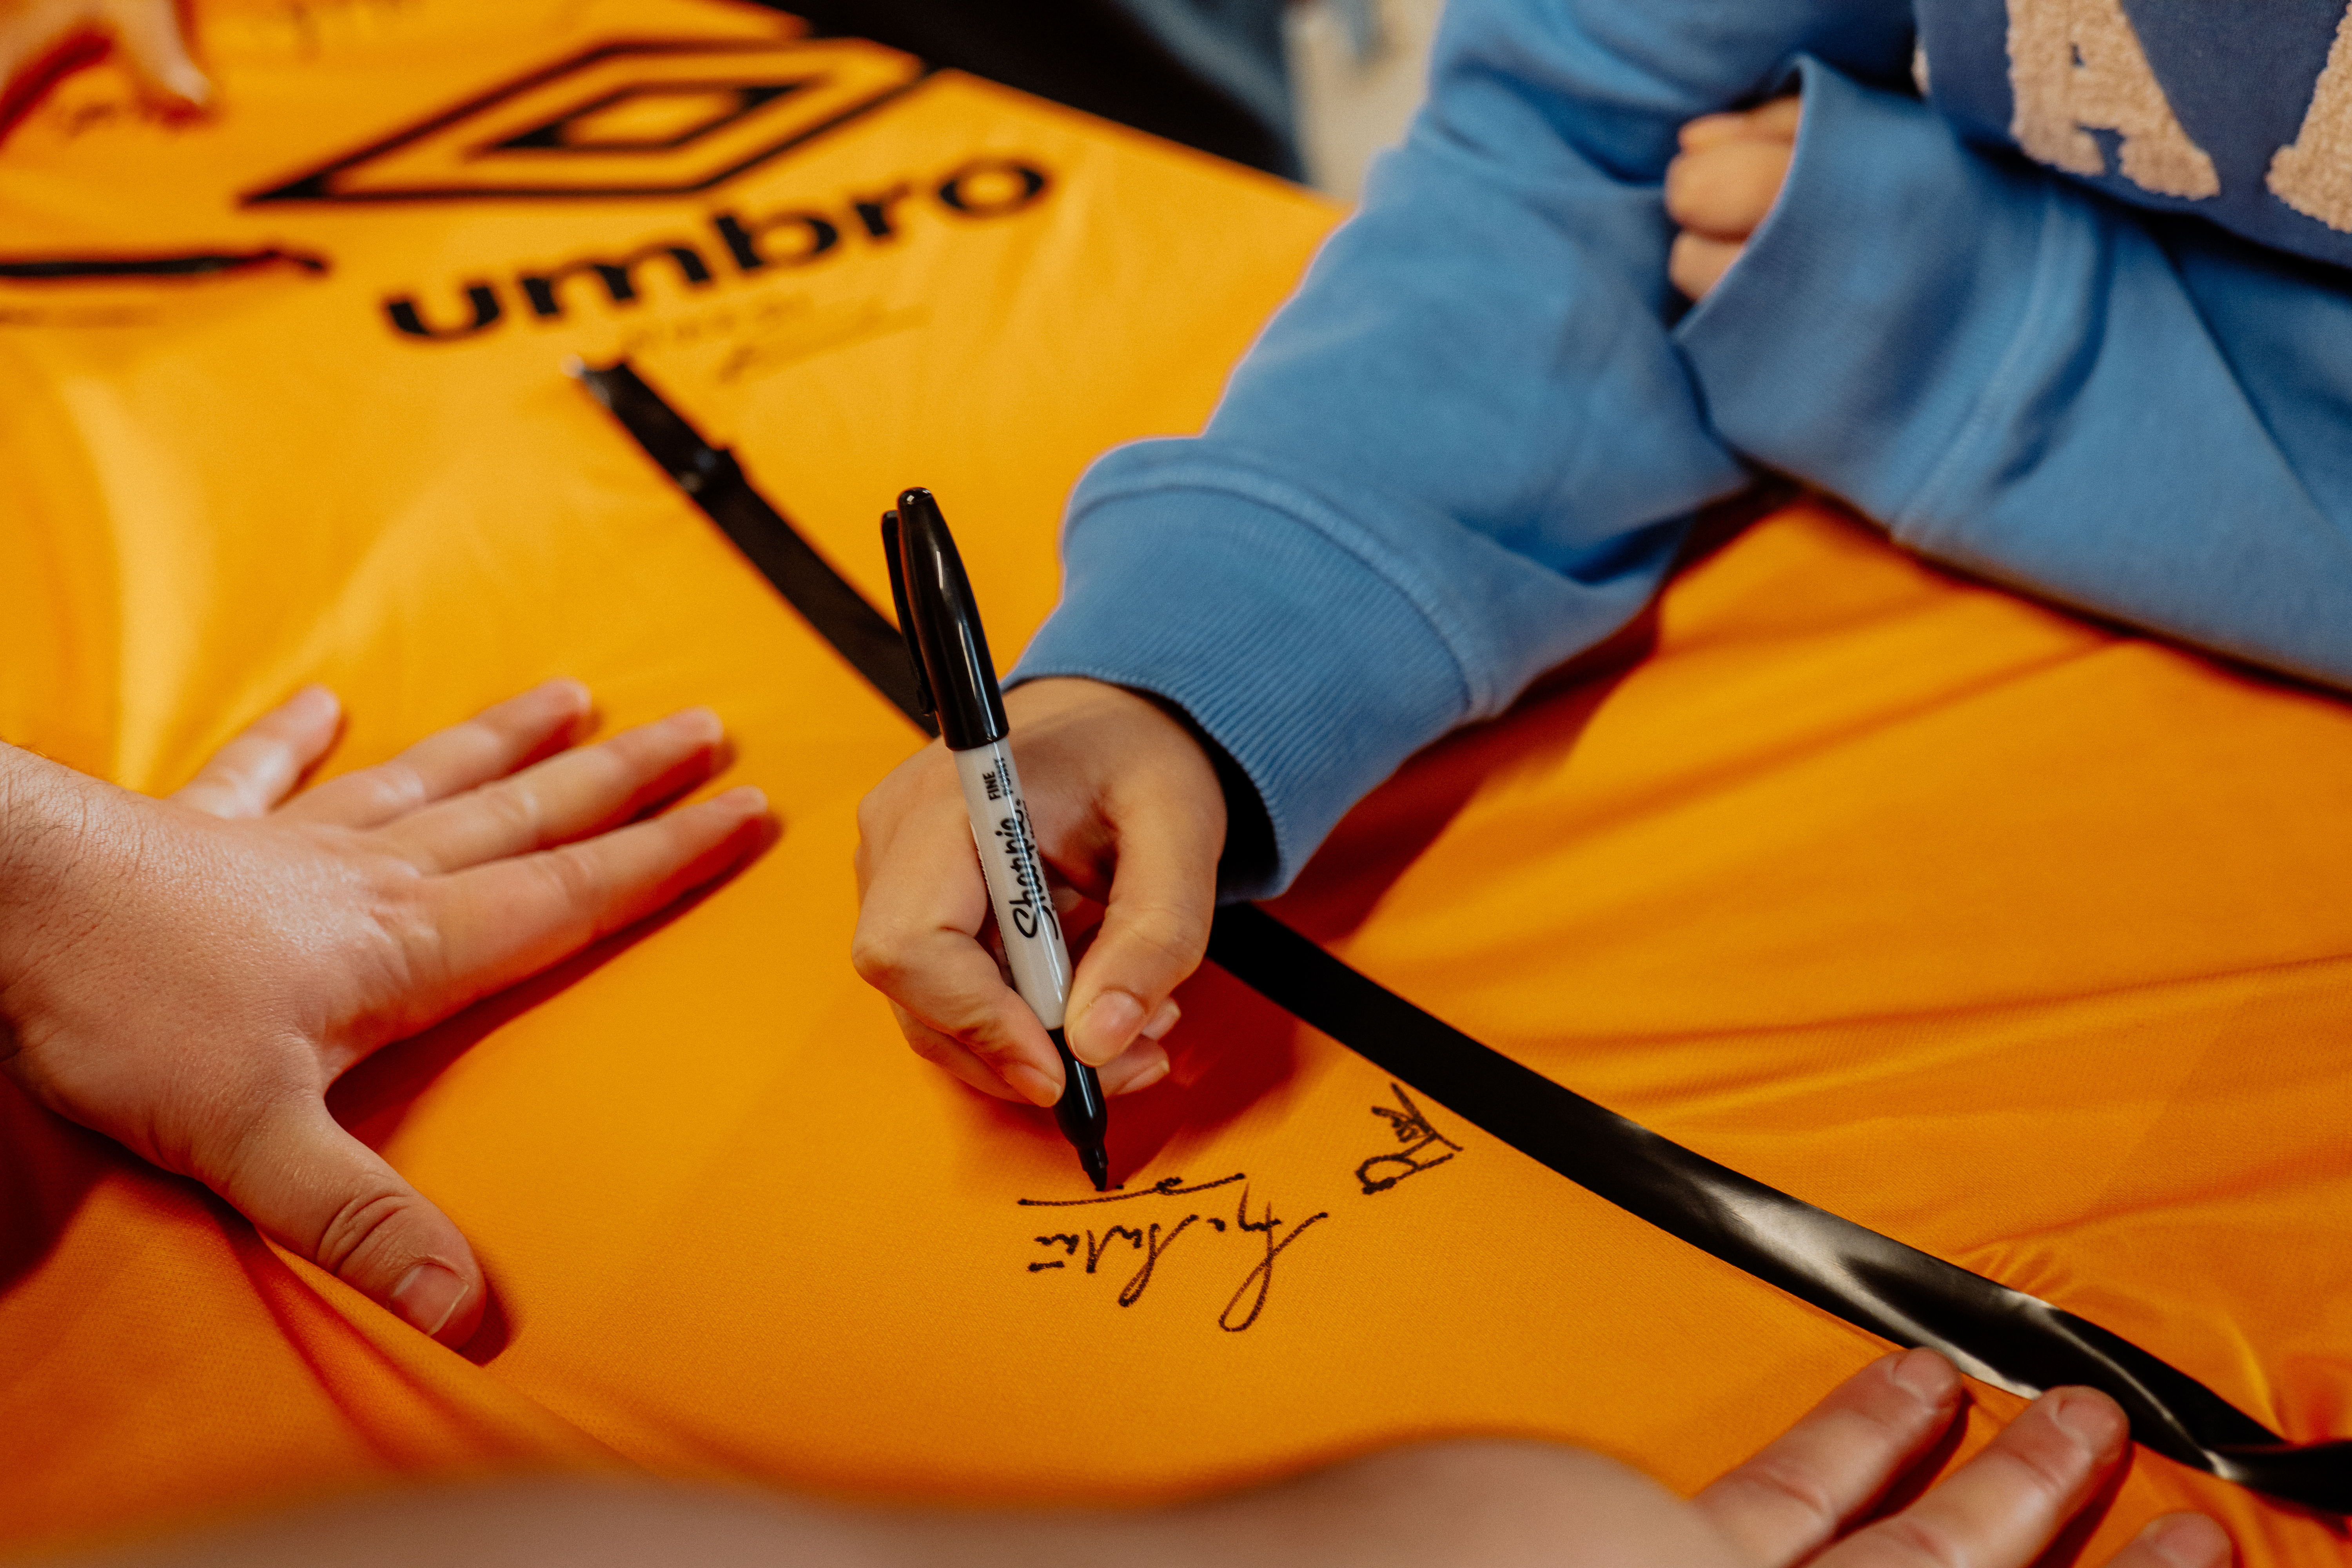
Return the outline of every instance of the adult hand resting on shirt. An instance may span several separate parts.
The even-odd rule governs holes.
[[[348,1568],[390,1568],[427,1557],[450,1568],[533,1568],[675,1560],[688,1539],[700,1568],[775,1563],[895,1568],[953,1562],[966,1568],[1068,1568],[1107,1563],[1144,1568],[2024,1568],[2097,1491],[2123,1458],[2123,1415],[2105,1396],[2076,1388],[2046,1395],[1968,1464],[1896,1515],[1853,1528],[1955,1421],[1962,1404],[1957,1373],[1932,1352],[1916,1352],[1869,1366],[1759,1454],[1687,1501],[1600,1454],[1525,1441],[1455,1440],[1393,1448],[1268,1486],[1170,1508],[1051,1512],[891,1510],[755,1492],[560,1479],[373,1496],[104,1554],[106,1568],[163,1568],[197,1562],[264,1568],[332,1561]],[[2231,1545],[2211,1520],[2177,1514],[2152,1522],[2106,1568],[2226,1568]]]
[[[323,689],[307,689],[236,738],[173,798],[151,799],[0,745],[0,1067],[42,1103],[215,1190],[268,1234],[452,1346],[470,1337],[485,1306],[480,1269],[457,1227],[328,1113],[326,1089],[357,1061],[653,912],[744,860],[769,835],[764,796],[746,787],[639,823],[631,819],[708,778],[722,739],[718,718],[698,708],[569,751],[590,710],[585,689],[561,679],[503,702],[386,762],[289,795],[338,731],[338,703]]]
[[[86,37],[110,39],[132,74],[151,95],[170,107],[187,110],[203,107],[212,100],[212,85],[190,58],[176,0],[0,0],[0,100],[5,100],[26,72],[39,69],[76,40]]]
[[[1667,165],[1664,196],[1666,212],[1681,230],[1669,248],[1668,275],[1675,286],[1694,301],[1705,296],[1732,265],[1776,201],[1789,169],[1801,114],[1800,99],[1791,95],[1741,112],[1707,115],[1684,124],[1679,134],[1681,153]]]

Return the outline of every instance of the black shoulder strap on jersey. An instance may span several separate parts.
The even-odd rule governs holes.
[[[1208,956],[1267,998],[1493,1136],[1610,1202],[1757,1278],[1899,1345],[1933,1347],[1978,1379],[2028,1396],[2064,1384],[2097,1387],[2128,1412],[2135,1439],[2155,1452],[2263,1493],[2334,1513],[2352,1512],[2352,1441],[2291,1445],[2186,1373],[2091,1322],[1785,1194],[1653,1133],[1454,1029],[1363,975],[1253,904],[1219,910]],[[816,631],[909,719],[924,728],[898,630],[845,581],[750,485],[730,456],[709,447],[624,362],[581,378]]]

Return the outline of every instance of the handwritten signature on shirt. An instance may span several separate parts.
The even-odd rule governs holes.
[[[1392,1080],[1390,1086],[1402,1109],[1372,1106],[1371,1113],[1387,1121],[1402,1150],[1370,1157],[1356,1168],[1355,1174],[1366,1196],[1387,1191],[1407,1178],[1451,1161],[1462,1147],[1441,1135],[1402,1088]],[[1432,1157],[1429,1151],[1436,1149],[1445,1151]]]
[[[1331,1216],[1324,1210],[1297,1222],[1286,1233],[1270,1200],[1264,1205],[1261,1218],[1251,1219],[1251,1193],[1245,1171],[1188,1186],[1181,1176],[1170,1176],[1141,1191],[1076,1200],[1018,1200],[1027,1207],[1087,1207],[1158,1197],[1183,1196],[1243,1184],[1230,1234],[1262,1237],[1264,1248],[1220,1312],[1219,1327],[1233,1333],[1248,1330],[1262,1314],[1271,1290],[1276,1259],[1310,1227]],[[1228,1234],[1225,1218],[1195,1211],[1171,1224],[1155,1219],[1139,1226],[1114,1224],[1100,1231],[1060,1232],[1035,1237],[1036,1246],[1062,1249],[1064,1257],[1028,1263],[1030,1273],[1066,1268],[1085,1250],[1084,1272],[1095,1275],[1106,1254],[1124,1241],[1140,1259],[1116,1299],[1122,1308],[1139,1300],[1170,1247],[1196,1225],[1205,1223],[1211,1234]]]
[[[1050,1256],[1026,1263],[1031,1275],[1080,1268],[1088,1276],[1098,1274],[1107,1258],[1136,1265],[1117,1293],[1118,1306],[1132,1307],[1143,1297],[1169,1250],[1186,1235],[1258,1237],[1263,1249],[1252,1248],[1252,1264],[1218,1317],[1219,1326],[1229,1332],[1244,1331],[1258,1321],[1267,1303],[1278,1258],[1310,1228],[1331,1216],[1328,1210],[1310,1215],[1286,1229],[1269,1199],[1254,1220],[1248,1173],[1190,1184],[1181,1175],[1168,1176],[1141,1190],[1066,1200],[1019,1199],[1024,1208],[1089,1208],[1155,1199],[1181,1198],[1242,1185],[1231,1222],[1221,1214],[1196,1209],[1174,1219],[1155,1218],[1056,1232],[1033,1237]],[[1390,1083],[1397,1105],[1370,1107],[1371,1113],[1386,1121],[1399,1149],[1368,1157],[1353,1172],[1366,1196],[1388,1191],[1405,1179],[1450,1162],[1463,1148],[1443,1135],[1401,1085]]]

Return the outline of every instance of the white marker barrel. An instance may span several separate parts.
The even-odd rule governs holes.
[[[1061,1028],[1073,971],[1008,745],[1001,742],[953,752],[976,842],[976,846],[1015,988],[1048,1031]]]

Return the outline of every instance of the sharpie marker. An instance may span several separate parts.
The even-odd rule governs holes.
[[[1073,968],[1048,889],[1007,739],[1007,718],[978,611],[955,544],[933,497],[924,489],[908,489],[883,521],[883,536],[898,618],[915,664],[919,702],[937,718],[940,732],[956,763],[982,867],[1015,989],[1045,1027],[1062,1060],[1066,1084],[1055,1117],[1097,1190],[1108,1186],[1107,1112],[1097,1072],[1072,1056],[1063,1027]]]

